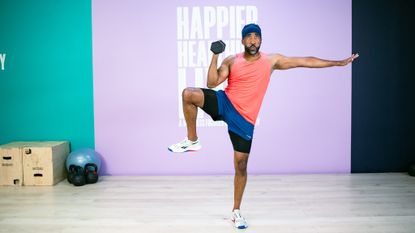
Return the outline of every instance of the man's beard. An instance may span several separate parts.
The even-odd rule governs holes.
[[[251,55],[255,55],[259,52],[260,46],[256,47],[255,45],[251,45],[250,47],[245,46],[245,52],[250,54]]]

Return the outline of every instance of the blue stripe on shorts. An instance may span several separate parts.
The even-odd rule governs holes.
[[[224,91],[220,90],[216,92],[218,103],[218,114],[222,117],[223,121],[227,123],[228,129],[241,137],[246,140],[252,140],[253,137],[254,125],[249,122],[244,118],[240,114],[234,107],[231,102],[226,95]]]

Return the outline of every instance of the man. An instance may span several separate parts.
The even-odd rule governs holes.
[[[224,91],[215,91],[210,89],[189,87],[184,89],[182,94],[183,110],[187,126],[187,138],[180,142],[169,147],[169,151],[176,152],[196,151],[202,148],[196,132],[196,121],[198,106],[211,116],[213,120],[224,120],[228,126],[228,131],[234,150],[234,166],[235,170],[234,187],[234,204],[231,219],[236,227],[242,229],[247,227],[247,221],[241,216],[240,209],[243,194],[247,180],[247,165],[253,137],[254,126],[273,70],[284,70],[298,67],[319,68],[338,66],[344,66],[352,62],[359,54],[354,54],[349,58],[338,61],[325,60],[314,57],[287,57],[280,54],[266,54],[259,51],[262,42],[261,29],[257,24],[247,24],[242,30],[242,43],[245,48],[245,52],[226,57],[217,69],[218,54],[213,54],[208,72],[207,87],[212,89],[228,79],[228,84]]]

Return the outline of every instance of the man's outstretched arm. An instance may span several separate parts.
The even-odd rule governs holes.
[[[360,55],[356,54],[352,54],[352,56],[342,60],[328,60],[322,59],[315,57],[287,57],[280,54],[275,54],[270,57],[273,65],[273,69],[279,69],[281,70],[294,68],[298,67],[315,68],[322,68],[336,66],[344,66],[350,63]]]

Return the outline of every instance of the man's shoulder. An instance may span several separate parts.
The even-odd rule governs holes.
[[[283,56],[279,53],[269,53],[265,55],[268,57],[266,58],[273,59]]]
[[[223,61],[223,63],[230,65],[232,65],[234,62],[237,56],[237,54],[233,54],[235,55],[230,55],[226,57]]]
[[[268,60],[272,65],[273,67],[277,62],[278,64],[278,60],[284,57],[282,54],[278,53],[269,53],[271,54],[267,54],[267,58]]]

